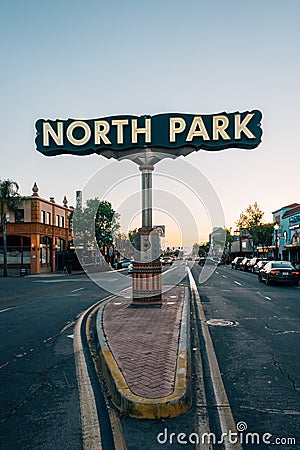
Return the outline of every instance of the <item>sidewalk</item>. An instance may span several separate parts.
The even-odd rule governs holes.
[[[133,417],[150,419],[157,418],[175,417],[187,411],[190,407],[190,353],[189,330],[189,290],[183,286],[174,286],[164,293],[161,307],[145,305],[138,307],[131,305],[131,299],[125,296],[115,296],[104,304],[99,310],[97,318],[97,331],[100,348],[99,352],[102,369],[114,403],[121,411]]]

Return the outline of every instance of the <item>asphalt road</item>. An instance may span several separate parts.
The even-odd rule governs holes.
[[[27,277],[23,278],[9,278],[0,280],[0,379],[1,393],[0,416],[0,449],[59,449],[63,448],[75,450],[82,448],[81,426],[73,346],[73,326],[77,316],[89,306],[108,294],[84,276],[77,276],[46,278]]]
[[[93,282],[86,275],[0,278],[0,389],[1,393],[0,414],[0,448],[13,450],[24,449],[59,449],[63,448],[75,450],[82,448],[82,436],[78,392],[73,345],[74,325],[78,315],[100,299],[131,286],[132,281],[126,269],[92,275]],[[185,275],[185,268],[183,264],[179,270],[164,266],[164,284],[175,283]]]
[[[244,445],[244,448],[263,448],[300,449],[300,432],[299,428],[300,418],[300,306],[300,288],[285,286],[267,286],[263,283],[259,283],[256,275],[233,270],[228,266],[218,266],[213,276],[206,282],[198,286],[206,319],[221,319],[234,322],[233,326],[210,325],[210,330],[224,383],[236,423],[245,422],[239,428],[247,428],[243,433],[245,439],[247,433],[259,433],[260,446]],[[197,281],[199,279],[201,268],[195,264],[193,271]],[[262,437],[266,432],[273,436],[265,438],[273,444],[263,445]],[[296,438],[296,444],[289,445],[288,438]],[[249,442],[253,439],[249,435]]]
[[[110,295],[110,286],[120,290],[131,285],[131,277],[118,277],[116,271],[98,276],[98,286],[84,275],[44,278],[32,277],[0,279],[0,379],[1,393],[0,416],[0,449],[82,449],[82,439],[78,393],[73,350],[73,327],[78,315],[100,299]],[[254,275],[233,270],[229,267],[219,266],[212,277],[203,284],[198,283],[202,303],[207,319],[222,319],[234,322],[232,326],[209,326],[224,383],[236,423],[244,422],[247,429],[242,433],[258,433],[260,440],[265,433],[272,435],[269,440],[294,438],[298,440],[296,445],[288,445],[287,440],[275,445],[243,445],[245,449],[264,448],[295,449],[300,448],[299,423],[300,362],[299,357],[299,337],[300,289],[295,287],[269,286],[258,282]],[[179,418],[160,422],[138,421],[123,417],[122,424],[128,449],[135,450],[161,448],[157,443],[156,435],[166,429],[177,432],[193,432],[197,412],[194,406],[189,413]],[[164,284],[186,283],[185,263],[179,261],[172,266],[164,268]],[[198,265],[194,265],[193,272],[198,282],[201,269]],[[180,444],[164,447],[181,448]],[[208,407],[215,410],[216,405],[212,404]]]

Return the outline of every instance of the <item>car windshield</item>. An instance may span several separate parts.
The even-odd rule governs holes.
[[[288,263],[272,263],[272,268],[289,268],[289,269],[293,268],[292,264],[291,264],[287,262]]]

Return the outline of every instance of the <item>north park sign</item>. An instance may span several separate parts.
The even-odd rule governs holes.
[[[36,144],[37,150],[47,156],[64,154],[81,155],[97,154],[120,159],[145,148],[150,148],[173,156],[185,155],[195,150],[217,151],[230,148],[254,149],[261,143],[262,130],[260,126],[262,115],[257,109],[252,111],[228,113],[221,113],[210,115],[200,115],[173,113],[140,116],[124,115],[85,120],[49,120],[39,119],[36,123]]]

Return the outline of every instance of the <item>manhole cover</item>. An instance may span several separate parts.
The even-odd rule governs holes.
[[[232,321],[224,319],[211,319],[207,321],[208,326],[209,325],[216,326],[234,326],[238,325],[238,322],[236,321]]]

